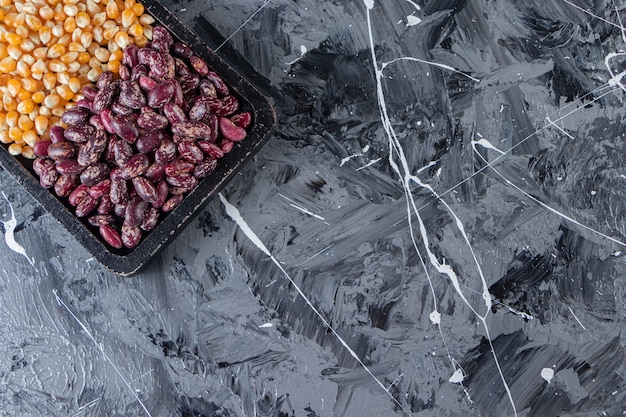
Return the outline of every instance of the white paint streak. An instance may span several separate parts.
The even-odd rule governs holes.
[[[106,353],[103,346],[96,340],[87,327],[73,312],[58,295],[57,291],[56,289],[52,291],[59,306],[62,306],[79,325],[101,352],[104,358],[112,367],[143,409],[147,416],[152,417],[148,410],[137,394],[137,390],[133,388],[117,366],[113,362]]]
[[[571,139],[575,139],[575,138],[561,127],[552,121],[549,116],[546,116],[546,120],[553,126],[555,127],[565,135],[569,137]]]
[[[270,0],[266,0],[251,16],[247,19],[227,38],[215,49],[215,53],[216,52],[222,47],[240,30],[251,20],[265,7],[272,1]]]
[[[294,60],[290,62],[287,62],[286,65],[291,65],[301,60],[308,51],[305,45],[301,45],[300,48],[300,56]]]
[[[461,368],[457,369],[449,379],[449,382],[458,384],[462,383],[465,378],[465,376],[462,370]]]
[[[287,272],[282,265],[271,253],[256,234],[252,230],[243,218],[236,207],[229,203],[222,193],[219,193],[219,198],[225,207],[226,212],[250,240],[258,248],[269,257],[269,258],[279,269],[314,313],[331,332],[348,352],[363,368],[370,376],[389,396],[398,407],[403,407],[401,403],[396,399],[382,383],[365,364],[356,353],[329,323]]]
[[[406,27],[409,27],[417,25],[422,21],[420,18],[411,14],[406,17],[407,21],[406,23]]]
[[[290,202],[290,206],[299,210],[306,214],[318,219],[325,221],[325,218],[319,215],[314,213],[307,209],[299,205],[293,200],[280,193],[278,195],[286,200]]]
[[[477,141],[475,140],[471,140],[471,144],[474,150],[476,150],[476,145],[479,145],[485,148],[493,150],[503,155],[506,153],[490,143],[487,139],[481,139]]]
[[[388,62],[382,62],[380,70],[381,74],[387,66],[399,61],[412,61],[426,64],[434,66],[453,72],[460,74],[476,82],[480,82],[480,80],[471,76],[448,65],[426,60],[421,59],[412,57],[399,57],[401,58],[396,58]]]
[[[356,169],[356,171],[359,171],[373,165],[381,160],[382,160],[382,158],[378,158],[376,159],[371,161],[367,164]]]
[[[14,231],[17,225],[17,220],[16,220],[13,207],[4,192],[2,192],[3,197],[7,202],[10,208],[11,214],[11,218],[7,221],[2,221],[5,231],[5,241],[8,247],[13,251],[25,257],[33,267],[34,265],[34,258],[29,258],[25,250],[15,239]]]
[[[265,323],[261,325],[259,325],[259,328],[269,328],[273,327],[273,323]]]
[[[362,156],[362,154],[360,153],[356,154],[350,155],[346,157],[345,157],[341,160],[340,167],[341,167],[346,163],[352,159],[358,157]]]
[[[572,315],[581,327],[585,330],[587,330],[586,328],[579,319],[571,308],[571,307],[568,306],[568,309]]]

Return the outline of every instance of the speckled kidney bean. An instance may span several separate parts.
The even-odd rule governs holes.
[[[113,102],[115,95],[117,91],[117,82],[111,82],[99,90],[93,101],[93,108],[94,112],[98,113],[105,109]]]
[[[91,112],[95,111],[94,110],[93,107],[93,100],[88,99],[84,98],[85,99],[81,99],[76,102],[76,108],[80,108],[85,109]]]
[[[146,65],[142,64],[138,64],[132,67],[131,68],[131,76],[130,80],[135,82],[139,82],[140,78],[141,74],[142,75],[148,76],[149,72],[149,68]]]
[[[192,55],[189,57],[189,61],[191,65],[191,66],[198,74],[202,76],[206,76],[209,72],[209,69],[207,63],[201,58],[196,55]]]
[[[217,165],[217,159],[211,158],[207,158],[195,165],[193,172],[193,176],[199,179],[201,179],[205,177],[209,174],[214,171]]]
[[[172,124],[171,128],[174,135],[188,136],[190,137],[202,139],[203,138],[209,138],[211,135],[211,131],[210,127],[206,124],[202,122],[196,121],[186,121],[182,122],[177,122]]]
[[[88,195],[82,199],[76,207],[75,212],[76,216],[80,218],[80,217],[84,217],[88,215],[96,209],[98,205],[98,200]]]
[[[82,95],[86,98],[84,99],[93,100],[98,93],[98,89],[94,87],[90,86],[83,86],[81,90]]]
[[[164,171],[167,176],[174,176],[188,173],[192,172],[195,166],[194,164],[186,160],[182,159],[176,159],[166,165]]]
[[[133,154],[132,148],[126,141],[119,139],[114,139],[111,146],[115,163],[119,166],[123,166]]]
[[[109,224],[101,224],[99,227],[100,234],[105,241],[110,245],[115,248],[120,249],[124,246],[119,233]]]
[[[132,179],[133,185],[139,196],[145,201],[151,203],[155,202],[158,198],[158,193],[153,183],[149,180],[143,176],[139,176]]]
[[[42,157],[48,156],[48,149],[51,144],[51,142],[47,140],[38,140],[33,147],[33,153],[35,156]]]
[[[98,206],[97,211],[99,214],[108,214],[112,213],[114,208],[114,204],[111,200],[109,195],[106,194],[101,197],[100,202]]]
[[[174,87],[171,83],[167,82],[163,82],[158,84],[148,92],[147,102],[150,107],[155,108],[160,108],[172,99],[174,92]]]
[[[69,194],[68,199],[69,204],[74,207],[78,205],[83,198],[89,194],[89,187],[83,184],[80,184]]]
[[[81,166],[76,159],[64,159],[56,162],[55,168],[60,174],[73,175],[81,173],[86,167]]]
[[[146,98],[139,84],[131,81],[126,87],[121,90],[119,97],[119,102],[125,106],[131,109],[139,109],[146,104]]]
[[[61,118],[62,122],[68,124],[66,125],[81,124],[86,123],[90,116],[90,112],[86,108],[80,107],[75,107],[64,112]]]
[[[129,201],[126,207],[124,218],[124,222],[131,226],[138,226],[144,220],[147,210],[149,206],[149,203],[138,196],[136,196]]]
[[[175,194],[165,201],[166,202],[162,205],[161,210],[166,213],[171,211],[182,202],[183,198],[183,194]]]
[[[211,97],[201,95],[196,97],[194,103],[189,111],[189,119],[192,121],[202,121],[210,115],[210,109],[208,101]]]
[[[64,135],[64,128],[60,126],[52,126],[49,130],[49,134],[51,142],[53,143],[57,143],[66,141],[66,139]]]
[[[122,59],[122,63],[127,66],[131,68],[136,67],[139,63],[138,58],[138,54],[139,48],[135,45],[128,45],[123,51]]]
[[[224,140],[220,145],[220,147],[223,153],[226,154],[232,151],[233,148],[235,144],[236,143],[228,140]]]
[[[166,176],[166,180],[171,186],[184,188],[187,189],[191,189],[195,187],[198,183],[197,178],[190,174],[183,173],[178,175],[170,176]]]
[[[130,108],[119,102],[115,102],[111,104],[110,108],[115,114],[123,116],[128,116],[132,114],[133,114],[133,110]]]
[[[127,203],[122,203],[120,204],[115,204],[114,207],[113,213],[119,218],[123,219],[125,215],[126,207]]]
[[[121,235],[121,239],[124,246],[130,249],[136,247],[141,239],[142,233],[141,229],[137,226],[132,226],[125,222],[122,226]]]
[[[110,194],[111,184],[111,178],[107,178],[99,182],[88,188],[88,192],[91,197],[99,200],[102,196]],[[84,185],[86,184],[81,184]]]
[[[149,161],[146,155],[139,153],[131,156],[121,168],[120,174],[123,179],[129,180],[135,177],[143,174],[147,169],[149,165]]]
[[[157,199],[151,205],[156,208],[161,208],[166,201],[169,195],[169,186],[167,182],[163,179],[157,183],[156,187],[157,193]]]
[[[170,50],[173,55],[179,58],[186,59],[187,59],[192,56],[193,53],[190,47],[185,44],[180,42],[173,42],[173,43]]]
[[[203,96],[210,97],[214,98],[217,97],[217,91],[215,86],[210,80],[206,79],[202,79],[200,82],[198,87],[200,92]]]
[[[98,130],[95,135],[90,138],[84,144],[80,145],[77,156],[77,162],[83,166],[87,166],[97,162],[106,148],[109,140],[107,135],[104,131]]]
[[[252,114],[249,112],[241,112],[230,117],[230,120],[237,126],[245,129],[249,127],[251,125],[252,119]]]
[[[56,182],[60,175],[55,168],[53,163],[52,166],[47,166],[42,167],[39,174],[40,178],[40,185],[44,188],[49,188],[53,186]]]
[[[131,116],[111,115],[111,123],[115,134],[130,143],[134,143],[137,139],[139,135],[138,127],[136,125],[136,121]]]
[[[160,215],[160,210],[155,207],[150,207],[145,217],[143,222],[141,223],[140,228],[145,231],[150,231],[154,229],[158,223]]]
[[[115,132],[112,122],[111,118],[115,115],[114,114],[111,109],[105,109],[99,113],[99,116],[103,125],[105,130],[109,133],[114,134]]]
[[[95,127],[96,129],[101,130],[106,130],[104,124],[100,115],[92,115],[89,119],[89,124]]]
[[[104,71],[97,80],[96,85],[99,91],[100,90],[101,90],[112,83],[114,79],[114,74],[110,71]]]
[[[128,189],[128,185],[127,181],[121,178],[111,178],[111,186],[109,195],[112,203],[117,204],[123,204],[127,202],[129,198]]]
[[[56,181],[54,185],[54,189],[56,194],[60,197],[65,197],[70,195],[70,194],[79,184],[78,176],[74,174],[61,174]]]
[[[143,175],[155,184],[159,181],[165,178],[165,164],[163,163],[156,162],[150,165],[146,171]]]
[[[118,70],[118,73],[120,77],[120,79],[125,80],[129,80],[131,77],[131,71],[130,67],[124,64],[121,64]]]
[[[163,112],[166,117],[170,123],[174,123],[181,122],[185,121],[187,118],[182,108],[175,103],[166,103],[163,107]]]
[[[232,115],[239,109],[240,105],[236,97],[232,95],[227,95],[229,96],[224,97],[221,102],[221,107],[214,113],[218,116],[228,116]]]
[[[151,130],[140,136],[137,140],[135,144],[138,151],[145,154],[150,152],[159,147],[162,143],[165,138],[165,134],[160,130]]]
[[[49,157],[57,161],[60,161],[66,159],[72,159],[77,155],[78,151],[78,147],[71,142],[63,142],[51,143],[48,147],[47,151]]]
[[[84,168],[84,169],[80,174],[80,182],[88,186],[92,186],[108,177],[109,175],[110,169],[108,165],[104,163],[96,163]]]
[[[168,126],[169,122],[168,118],[166,116],[156,113],[152,111],[141,112],[137,120],[138,126],[144,129],[149,130],[163,130]]]
[[[95,134],[95,128],[89,124],[81,124],[79,125],[74,125],[70,126],[64,130],[64,136],[67,140],[72,142],[81,143],[86,142],[89,138]]]
[[[215,144],[208,141],[197,141],[196,144],[203,152],[212,157],[218,159],[224,156],[224,152],[220,147]]]
[[[180,154],[182,158],[192,163],[196,164],[200,162],[204,159],[204,155],[202,151],[199,147],[195,145],[193,141],[186,141],[179,143],[177,147]]]
[[[220,76],[216,72],[212,71],[207,71],[206,78],[213,83],[216,89],[218,94],[222,96],[226,96],[230,94],[230,90],[226,84]]]
[[[164,139],[162,143],[159,147],[155,152],[154,156],[155,162],[162,163],[166,164],[170,162],[175,159],[177,148],[175,144],[172,140],[168,139]]]

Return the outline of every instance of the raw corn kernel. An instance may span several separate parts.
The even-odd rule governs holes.
[[[118,72],[125,47],[132,44],[143,47],[151,40],[154,18],[145,13],[145,6],[134,0],[0,0],[0,128],[0,141],[13,145],[11,152],[32,159],[33,138],[47,138],[49,127],[60,123],[60,116],[83,97],[80,93],[83,86],[96,82],[102,72],[106,70]]]

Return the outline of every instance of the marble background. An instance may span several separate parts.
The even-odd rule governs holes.
[[[0,251],[0,415],[13,416],[533,416],[618,416],[626,413],[625,321],[626,181],[623,120],[626,35],[619,18],[626,19],[626,4],[620,0],[497,0],[334,0],[192,0],[163,2],[244,74],[253,68],[264,77],[257,85],[275,106],[279,123],[266,146],[184,232],[141,273],[126,279],[108,273],[4,171],[0,173],[0,218],[4,226]]]

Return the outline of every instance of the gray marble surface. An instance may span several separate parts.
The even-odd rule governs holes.
[[[625,320],[626,182],[623,118],[626,37],[618,17],[626,18],[624,1],[551,0],[547,1],[215,0],[164,2],[241,71],[254,67],[264,78],[258,85],[275,105],[279,123],[266,146],[199,215],[145,270],[128,279],[108,273],[6,173],[0,171],[0,217],[4,226],[0,248],[0,415],[15,416],[618,416],[626,413]]]

